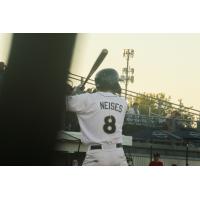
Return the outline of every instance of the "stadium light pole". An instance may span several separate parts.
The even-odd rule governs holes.
[[[133,77],[134,72],[134,68],[130,68],[129,63],[130,58],[133,58],[134,54],[135,53],[133,49],[124,49],[123,56],[124,57],[126,58],[126,67],[124,68],[122,68],[122,74],[120,78],[121,80],[125,82],[125,99],[127,99],[127,91],[129,80],[132,84],[134,81],[134,75]]]

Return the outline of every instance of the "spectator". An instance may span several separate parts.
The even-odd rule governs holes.
[[[164,166],[163,162],[160,160],[160,154],[157,152],[153,154],[154,160],[149,163],[149,166]]]
[[[130,106],[126,114],[126,120],[134,124],[140,125],[139,124],[140,120],[139,119],[140,112],[139,111],[139,104],[136,102],[132,104],[131,107]]]
[[[176,111],[174,111],[171,113],[172,114],[168,116],[166,120],[167,128],[169,131],[175,131],[176,129],[183,128],[184,126],[183,122],[181,120],[181,116],[180,112]]]
[[[136,101],[135,104],[134,102],[130,108],[129,107],[128,114],[139,115],[140,115],[139,109],[139,105]]]

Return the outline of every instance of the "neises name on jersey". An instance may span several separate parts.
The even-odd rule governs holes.
[[[124,106],[117,103],[111,102],[100,102],[100,108],[103,109],[107,109],[114,110],[118,112],[122,112],[123,107]]]

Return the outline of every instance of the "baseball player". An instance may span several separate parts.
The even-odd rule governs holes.
[[[72,95],[67,97],[66,101],[67,110],[71,111],[76,112],[79,122],[82,135],[82,142],[88,145],[88,149],[86,155],[83,165],[88,166],[127,166],[126,158],[123,150],[122,143],[122,128],[127,107],[125,99],[117,95],[121,93],[121,88],[118,82],[119,80],[119,75],[115,70],[111,68],[107,68],[100,71],[96,74],[95,81],[97,92],[93,93],[87,93]],[[80,86],[76,91],[77,90],[82,87]]]

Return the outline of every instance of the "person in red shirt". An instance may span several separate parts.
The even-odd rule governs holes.
[[[157,152],[153,154],[154,160],[149,163],[149,166],[164,166],[164,163],[158,159],[160,159],[160,154]]]

